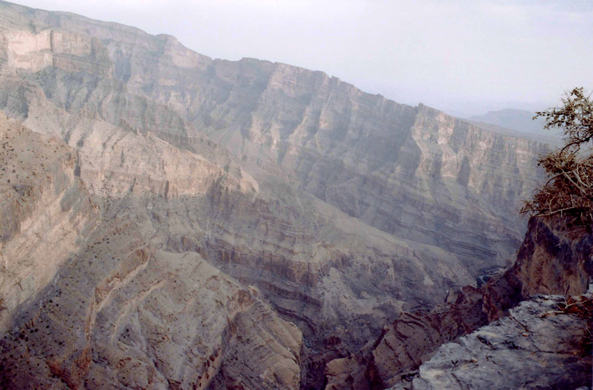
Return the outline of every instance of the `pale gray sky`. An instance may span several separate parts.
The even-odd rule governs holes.
[[[42,9],[68,11],[97,19],[117,22],[138,27],[152,34],[166,33],[176,36],[185,46],[208,56],[233,60],[250,57],[286,63],[326,72],[371,93],[379,93],[398,102],[414,105],[421,102],[455,115],[466,116],[504,108],[544,109],[557,103],[563,92],[577,86],[593,88],[593,0],[362,0],[55,0],[20,0],[19,4]]]

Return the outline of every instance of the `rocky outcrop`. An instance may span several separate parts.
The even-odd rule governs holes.
[[[506,309],[536,294],[561,294],[567,296],[585,294],[593,276],[592,249],[593,235],[585,230],[577,230],[568,228],[563,218],[557,217],[552,219],[532,218],[529,222],[529,229],[518,253],[516,263],[500,277],[494,279],[485,286],[485,295],[484,310],[490,318],[499,318]]]
[[[75,205],[90,197],[101,214],[95,225],[87,227],[83,206],[62,210],[71,220],[72,237],[51,237],[70,255],[58,255],[32,293],[15,300],[6,316],[8,329],[1,354],[12,362],[3,379],[16,387],[148,387],[275,388],[322,387],[326,368],[332,383],[389,384],[431,356],[424,343],[442,344],[481,325],[482,317],[464,318],[463,310],[480,311],[484,304],[482,292],[469,287],[456,299],[451,291],[471,283],[482,269],[503,265],[519,245],[522,232],[516,216],[516,205],[540,176],[534,162],[547,144],[489,132],[425,106],[411,107],[361,92],[353,86],[319,72],[250,59],[235,62],[214,60],[188,50],[170,35],[152,36],[134,28],[91,20],[74,15],[36,10],[1,2],[0,13],[0,108],[34,132],[64,140],[60,147],[71,152],[71,196]],[[458,311],[436,307],[431,314],[402,314],[422,307],[425,312],[447,299],[460,305]],[[25,241],[25,230],[11,230],[10,242]],[[388,363],[392,350],[410,352]],[[50,226],[61,226],[54,212]],[[12,221],[12,206],[2,211]],[[420,324],[415,331],[405,324]],[[36,173],[34,165],[22,169]],[[38,246],[48,253],[55,248]]]
[[[584,317],[559,311],[567,299],[561,296],[541,296],[535,299],[523,302],[516,309],[511,309],[508,316],[461,338],[456,342],[443,345],[430,360],[420,366],[417,377],[410,381],[400,383],[391,389],[408,389],[513,389],[577,389],[583,386],[588,389],[592,382],[591,337],[591,307]],[[590,305],[591,295],[582,298]]]
[[[381,387],[392,385],[409,376],[410,372],[432,357],[437,346],[444,344],[470,332],[479,327],[488,323],[488,318],[482,311],[483,301],[481,291],[472,287],[465,287],[459,294],[456,300],[449,306],[438,307],[430,312],[403,313],[386,331],[384,335],[375,344],[369,369],[375,384]]]
[[[38,295],[37,299],[20,309],[14,317],[14,325],[2,341],[2,384],[7,388],[120,388],[128,387],[175,388],[206,388],[217,383],[221,389],[233,384],[254,388],[298,389],[301,333],[294,325],[281,320],[269,306],[262,302],[256,289],[243,286],[206,262],[197,253],[169,253],[155,249],[148,240],[150,231],[141,221],[122,215],[100,226],[90,238],[86,246],[62,268],[55,282]]]
[[[39,85],[49,100],[71,112],[88,111],[118,127],[122,120],[142,132],[149,130],[170,142],[178,136],[206,135],[229,150],[252,176],[271,175],[293,184],[346,213],[390,234],[442,248],[454,254],[474,273],[495,264],[501,266],[514,254],[524,232],[516,213],[520,200],[529,195],[535,180],[542,178],[536,168],[537,157],[548,150],[546,144],[517,137],[493,133],[425,106],[411,107],[361,92],[353,86],[325,74],[287,65],[249,59],[234,62],[211,59],[185,48],[175,38],[165,35],[153,36],[126,26],[89,20],[72,14],[53,13],[5,4],[4,12],[33,24],[36,36],[48,31],[93,37],[109,59],[97,58],[95,62],[113,67],[109,78],[80,66],[84,72],[73,76],[66,67],[38,65],[40,71],[25,77],[29,82]],[[80,41],[76,58],[87,59],[85,45]],[[176,146],[183,148],[186,139],[177,139]],[[14,51],[8,44],[7,57]],[[7,34],[5,40],[10,43],[13,39]]]
[[[528,225],[529,229],[518,253],[516,262],[508,270],[492,277],[482,288],[466,287],[448,297],[448,304],[438,306],[431,311],[406,312],[385,329],[372,347],[362,351],[359,355],[347,359],[347,363],[330,362],[326,373],[328,380],[327,389],[351,388],[351,383],[358,381],[362,386],[385,388],[415,377],[418,369],[432,359],[439,346],[471,333],[479,328],[503,317],[502,323],[507,324],[509,311],[523,301],[528,301],[539,294],[560,294],[567,296],[584,294],[593,278],[593,270],[591,262],[591,234],[583,230],[567,229],[563,218],[531,218]],[[539,327],[544,327],[542,338],[546,331],[555,332],[561,330],[553,330],[554,324],[546,324],[547,320],[539,321],[531,309],[524,309],[523,313]],[[541,301],[524,303],[525,308],[533,306],[540,310],[553,304]],[[585,322],[574,319],[567,319],[578,323],[575,332],[582,334]],[[535,367],[521,367],[532,371],[529,375],[538,375]],[[553,358],[564,359],[562,350],[549,349],[561,354]],[[553,381],[557,373],[550,373],[545,380]],[[582,368],[588,361],[579,361],[577,366]],[[451,388],[442,383],[433,388]],[[501,383],[491,388],[503,388],[507,385]],[[490,388],[488,384],[482,383],[479,388]],[[346,372],[355,373],[349,380]],[[416,388],[424,388],[421,380]],[[517,380],[529,381],[526,377]],[[472,388],[471,383],[464,383],[468,386]],[[513,389],[516,385],[507,384]],[[569,337],[581,337],[575,334]]]
[[[79,177],[77,153],[59,140],[51,137],[43,137],[10,120],[0,113],[0,301],[2,305],[0,312],[0,329],[4,329],[17,306],[34,296],[50,282],[71,253],[77,250],[91,230],[98,215],[97,206],[92,203],[89,195]]]

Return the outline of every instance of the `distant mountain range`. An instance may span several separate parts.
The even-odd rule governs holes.
[[[543,129],[545,122],[543,118],[538,118],[534,119],[535,113],[529,111],[516,109],[505,109],[497,111],[491,111],[484,115],[474,116],[468,118],[470,121],[482,124],[488,124],[524,133],[551,136],[558,136],[562,134],[559,130],[545,130]]]

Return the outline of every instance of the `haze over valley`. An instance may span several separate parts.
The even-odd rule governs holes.
[[[522,385],[576,388],[590,381],[590,358],[582,351],[589,319],[571,316],[549,323],[544,317],[562,298],[530,297],[540,294],[586,294],[591,276],[591,232],[575,237],[548,220],[520,216],[519,208],[547,178],[537,161],[560,144],[560,139],[525,128],[525,111],[505,111],[464,120],[423,104],[402,104],[319,71],[263,59],[217,60],[189,49],[171,34],[152,35],[138,28],[64,12],[46,11],[0,1],[0,361],[0,382],[7,389],[363,389],[510,388]],[[469,362],[457,385],[451,356]],[[516,360],[522,361],[524,376],[505,375]],[[490,354],[476,347],[490,343],[500,366],[492,368]],[[533,337],[527,340],[520,324],[527,324]],[[507,316],[516,307],[516,320]]]

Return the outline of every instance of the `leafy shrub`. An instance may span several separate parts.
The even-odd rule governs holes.
[[[561,148],[540,157],[538,164],[543,167],[548,175],[549,179],[545,184],[536,189],[532,199],[524,202],[521,213],[545,217],[558,215],[566,218],[569,229],[584,230],[590,233],[593,220],[593,155],[590,144],[593,138],[593,102],[585,93],[584,88],[575,88],[562,99],[563,106],[545,111],[536,113],[536,117],[543,117],[546,121],[545,129],[558,127],[563,129],[565,145]]]

